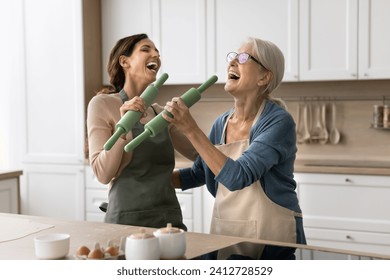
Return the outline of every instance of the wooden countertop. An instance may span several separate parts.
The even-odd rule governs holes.
[[[33,238],[39,235],[51,233],[67,233],[71,235],[70,244],[70,250],[69,255],[72,256],[76,251],[78,247],[84,245],[90,247],[94,245],[94,242],[98,242],[102,245],[105,246],[109,240],[119,243],[121,238],[140,231],[140,227],[104,223],[66,220],[43,217],[0,213],[0,223],[3,228],[8,221],[21,221],[19,220],[43,224],[51,227],[42,230],[14,240],[0,242],[0,259],[9,260],[31,260],[35,259]],[[383,255],[348,251],[344,250],[329,249],[320,247],[285,243],[253,239],[207,234],[188,232],[186,234],[187,241],[186,258],[190,259],[206,253],[210,252],[244,241],[248,241],[256,243],[272,245],[277,245],[309,249],[314,249],[319,251],[341,253],[352,255],[364,255],[370,257],[382,259],[390,259],[390,256]],[[147,233],[151,233],[156,229],[150,228],[145,228]]]
[[[310,173],[344,174],[371,175],[390,176],[390,161],[378,161],[368,160],[364,161],[352,160],[347,160],[313,159],[296,159],[294,168],[295,172]],[[183,168],[192,166],[192,162],[179,155],[176,159],[176,168]]]
[[[327,160],[319,159],[317,160],[296,160],[294,168],[295,172],[310,173],[318,173],[341,174],[371,175],[390,176],[390,162],[386,161],[365,161],[343,160]]]
[[[3,180],[18,177],[22,175],[23,173],[23,171],[19,170],[0,170],[0,180]]]

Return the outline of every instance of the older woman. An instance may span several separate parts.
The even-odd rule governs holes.
[[[217,118],[208,137],[204,134],[190,114],[188,109],[180,98],[173,98],[164,108],[172,114],[173,118],[163,113],[165,119],[173,124],[187,137],[200,155],[191,168],[177,170],[173,173],[172,180],[175,187],[180,187],[184,190],[207,184],[207,188],[215,198],[214,208],[211,225],[211,233],[296,243],[306,243],[303,227],[302,215],[295,189],[296,183],[293,178],[294,164],[297,149],[296,144],[295,123],[281,100],[273,98],[271,94],[281,83],[284,73],[284,56],[278,47],[270,42],[250,37],[237,52],[230,52],[227,56],[228,67],[227,69],[228,77],[224,90],[234,97],[234,107]]]

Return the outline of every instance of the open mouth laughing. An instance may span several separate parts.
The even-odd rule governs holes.
[[[146,67],[150,70],[155,73],[157,73],[157,72],[159,68],[159,67],[158,63],[154,62],[150,62],[148,63],[147,63]]]
[[[240,77],[241,76],[237,73],[233,71],[229,71],[228,74],[228,79],[233,80],[238,80]]]

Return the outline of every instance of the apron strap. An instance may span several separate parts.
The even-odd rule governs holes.
[[[125,91],[123,90],[125,89],[121,89],[119,93],[122,101],[122,103],[124,103],[129,100],[127,95]]]

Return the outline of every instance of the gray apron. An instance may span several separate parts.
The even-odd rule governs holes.
[[[159,228],[166,227],[167,223],[171,223],[175,227],[187,230],[186,226],[182,223],[182,214],[175,190],[171,183],[171,175],[174,168],[174,151],[167,127],[162,132],[155,137],[151,137],[142,142],[133,152],[133,156],[131,162],[127,165],[119,176],[114,182],[109,192],[109,201],[107,211],[105,217],[105,222],[110,223]],[[138,121],[132,130],[134,139],[144,131],[144,126]]]

